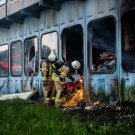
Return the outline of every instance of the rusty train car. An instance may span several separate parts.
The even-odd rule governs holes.
[[[26,66],[33,57],[37,57],[38,61],[37,64],[34,64],[35,72],[33,78],[33,87],[38,90],[42,96],[43,90],[41,76],[39,69],[40,65],[40,61],[42,56],[46,57],[52,50],[57,54],[58,58],[63,56],[68,60],[72,60],[76,59],[80,61],[82,66],[79,74],[85,78],[83,82],[85,91],[85,98],[91,101],[101,100],[102,102],[109,103],[115,101],[120,101],[120,103],[129,102],[134,102],[135,100],[135,49],[135,19],[134,15],[135,11],[135,0],[12,0],[8,0],[1,4],[0,9],[0,92],[4,94],[13,94],[19,91],[23,92],[25,83],[27,80],[27,75]],[[111,63],[104,63],[103,56],[101,60],[101,54],[107,55],[111,54],[115,57]],[[28,82],[26,91],[30,91],[30,77],[28,77]]]

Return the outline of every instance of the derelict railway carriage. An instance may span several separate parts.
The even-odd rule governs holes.
[[[135,102],[135,64],[134,60],[135,56],[135,21],[134,17],[135,9],[135,4],[134,0],[11,0],[13,1],[7,0],[0,7],[0,92],[4,94],[13,94],[19,92],[29,92],[32,86],[43,96],[42,76],[39,70],[41,57],[47,57],[52,50],[59,58],[62,56],[71,61],[76,59],[80,61],[82,66],[78,73],[85,79],[83,80],[85,93],[85,98],[93,102],[98,101],[109,104],[112,104],[117,101],[121,103],[128,102]],[[34,74],[31,87],[31,77],[26,78],[28,74],[25,66],[34,58],[35,56],[34,65]],[[28,84],[26,82],[28,78]]]

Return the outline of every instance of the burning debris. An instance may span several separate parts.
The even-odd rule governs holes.
[[[112,105],[111,103],[107,105],[102,103],[102,98],[98,99],[98,100],[93,102],[91,101],[87,102],[84,95],[85,95],[85,92],[83,87],[82,80],[80,79],[75,82],[77,83],[71,82],[67,82],[66,84],[66,88],[65,92],[64,99],[62,106],[64,107],[64,110],[103,110],[101,109],[106,110],[121,110],[121,107],[117,105],[117,104],[119,100],[114,101]]]
[[[80,101],[84,100],[84,91],[82,83],[82,80],[77,80],[76,83],[70,82],[66,83],[65,99],[65,100],[62,106],[66,106],[64,107],[71,106],[77,106],[79,100]]]

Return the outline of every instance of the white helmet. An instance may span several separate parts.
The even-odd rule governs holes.
[[[75,69],[79,69],[81,65],[79,61],[76,60],[71,63],[73,68]]]
[[[54,61],[56,60],[56,55],[53,53],[51,53],[48,57],[49,61],[53,62]]]

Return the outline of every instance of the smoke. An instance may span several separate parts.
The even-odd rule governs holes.
[[[103,50],[104,51],[115,52],[115,27],[114,20],[112,18],[109,18],[101,20],[94,22],[90,23],[88,26],[88,32],[89,38],[88,36],[89,42],[90,43],[91,43],[94,48]]]

